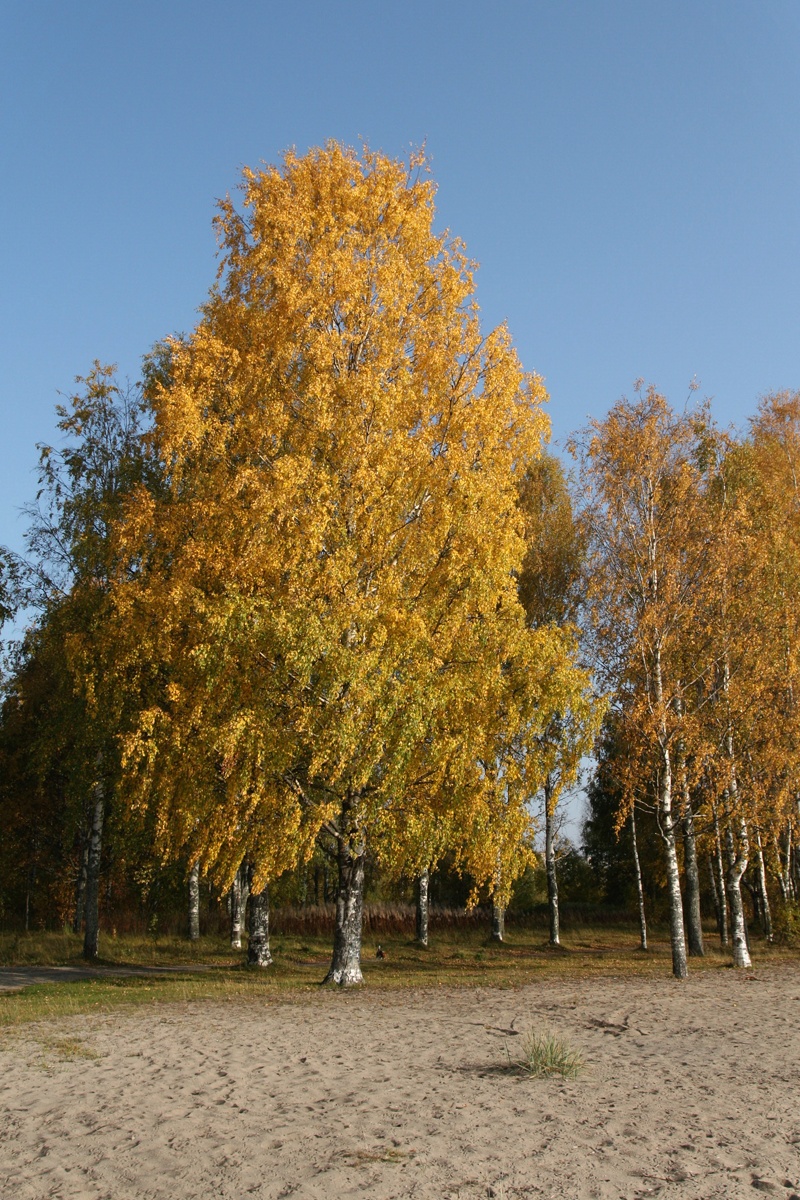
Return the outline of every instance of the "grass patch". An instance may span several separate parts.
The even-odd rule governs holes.
[[[522,1035],[516,1057],[512,1056],[507,1042],[505,1046],[509,1069],[535,1078],[556,1076],[567,1079],[577,1077],[584,1064],[580,1052],[570,1046],[551,1031],[540,1032],[532,1029]]]
[[[15,994],[0,994],[0,1028],[81,1013],[104,1013],[118,1008],[176,1002],[244,1000],[263,1001],[317,990],[330,959],[331,939],[306,933],[272,937],[273,966],[263,970],[244,967],[244,953],[232,951],[225,938],[202,938],[198,944],[174,937],[156,938],[100,935],[100,966],[172,968],[169,974],[120,977],[100,974],[87,981],[35,985]],[[407,934],[373,936],[365,933],[362,964],[367,988],[396,990],[423,987],[515,987],[552,978],[587,979],[598,976],[671,977],[671,953],[666,930],[653,932],[648,953],[640,952],[635,928],[610,926],[577,928],[564,935],[562,952],[552,953],[541,930],[512,926],[503,945],[491,941],[488,929],[449,929],[433,933],[428,949],[419,948]],[[71,933],[0,934],[0,965],[81,965],[82,940]],[[752,946],[755,967],[798,961],[798,951],[757,942]],[[713,970],[729,965],[731,955],[714,946],[710,933],[706,958],[690,960],[690,972]],[[387,957],[381,960],[374,958],[379,939]]]
[[[77,1059],[90,1060],[97,1060],[102,1056],[92,1049],[79,1037],[48,1037],[38,1039],[46,1056],[54,1058],[60,1062],[71,1062]]]

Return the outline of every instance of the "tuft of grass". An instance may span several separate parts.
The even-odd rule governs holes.
[[[39,1041],[43,1048],[45,1054],[51,1054],[57,1061],[68,1062],[78,1059],[95,1060],[102,1056],[92,1049],[79,1037],[40,1037]]]
[[[584,1064],[580,1052],[570,1046],[552,1031],[548,1030],[542,1032],[532,1029],[523,1035],[519,1044],[517,1057],[512,1058],[507,1042],[505,1047],[509,1068],[533,1077],[545,1077],[558,1076],[562,1078],[573,1078],[578,1075]]]

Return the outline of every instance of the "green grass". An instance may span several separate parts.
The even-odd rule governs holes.
[[[232,951],[224,938],[204,938],[193,945],[179,938],[101,937],[99,965],[186,967],[163,976],[107,977],[78,982],[36,985],[18,993],[0,994],[0,1027],[79,1013],[105,1012],[122,1007],[205,1000],[275,1000],[317,990],[330,958],[330,938],[281,935],[271,939],[275,964],[262,972],[244,967],[244,954]],[[406,935],[380,935],[386,958],[375,960],[376,939],[365,938],[362,961],[366,988],[389,989],[476,986],[513,987],[553,978],[587,979],[599,975],[670,978],[671,958],[667,933],[654,932],[648,953],[638,951],[636,931],[629,927],[577,928],[566,934],[561,949],[549,949],[541,930],[514,926],[503,945],[494,944],[483,931],[475,929],[433,931],[429,949],[420,948]],[[81,939],[70,933],[0,934],[0,965],[81,965]],[[799,961],[797,952],[756,942],[752,950],[755,968],[774,963]],[[707,957],[690,962],[690,972],[716,970],[730,965],[730,955],[715,947],[709,932]]]
[[[575,1078],[583,1068],[583,1060],[580,1052],[573,1048],[551,1031],[538,1031],[531,1029],[522,1035],[520,1042],[515,1048],[518,1052],[513,1058],[506,1042],[506,1050],[509,1069],[537,1078],[558,1076],[562,1078]]]

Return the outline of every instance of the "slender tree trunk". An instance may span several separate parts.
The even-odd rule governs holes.
[[[505,908],[497,904],[493,900],[492,907],[492,939],[497,942],[504,942],[505,930]]]
[[[424,947],[428,947],[429,925],[429,890],[430,872],[426,867],[419,875],[416,882],[416,941]]]
[[[103,781],[98,778],[93,787],[93,803],[87,862],[85,922],[83,957],[89,960],[97,958],[99,947],[99,905],[100,871],[105,800]],[[97,765],[102,771],[102,760]]]
[[[729,943],[729,937],[726,878],[722,844],[718,815],[716,807],[712,806],[716,851],[717,879],[719,890],[720,912],[720,940],[721,946],[726,947]]]
[[[555,814],[553,800],[553,783],[552,776],[548,775],[545,780],[544,791],[545,825],[545,859],[548,899],[549,927],[549,942],[551,946],[560,946],[560,928],[558,886],[555,850]]]
[[[354,820],[352,799],[348,798],[343,802],[337,839],[338,883],[334,943],[331,964],[323,982],[349,986],[364,982],[360,964],[363,915],[363,899],[366,847],[363,833]]]
[[[733,947],[733,961],[735,967],[749,968],[751,965],[743,900],[741,890],[741,880],[748,866],[749,854],[749,841],[746,822],[741,814],[732,725],[729,724],[726,732],[725,747],[729,765],[729,783],[725,793],[725,810],[728,819],[725,834],[728,861],[727,886],[731,909],[731,931]],[[739,837],[737,854],[731,821],[737,822]],[[724,668],[724,691],[728,693],[728,665],[726,660]]]
[[[80,934],[83,927],[85,909],[89,843],[88,837],[82,831],[81,840],[81,850],[80,863],[76,881],[74,918],[72,927],[75,934]]]
[[[658,744],[661,757],[661,766],[658,783],[658,805],[660,829],[665,851],[667,882],[668,888],[672,966],[674,977],[682,979],[688,976],[688,970],[679,869],[676,844],[672,793],[673,789],[671,752],[665,720],[662,717],[659,731]],[[663,688],[661,654],[660,649],[656,647],[653,665],[653,685],[656,708],[663,710]],[[652,564],[653,576],[655,581],[655,565]],[[651,553],[656,553],[653,545]]]
[[[190,940],[195,941],[200,938],[200,867],[198,861],[191,867],[188,878],[188,935]]]
[[[707,861],[712,899],[717,927],[721,935],[722,929],[722,916],[720,906],[720,900],[713,858],[709,854]]]
[[[685,912],[688,940],[689,956],[704,957],[704,951],[700,902],[700,882],[697,858],[693,815],[688,786],[684,786],[683,838],[684,842],[684,865],[686,884]]]
[[[648,948],[647,941],[647,929],[643,885],[638,846],[634,807],[631,807],[631,828],[635,876],[637,891],[640,931],[640,949],[646,952]]]
[[[229,894],[230,902],[231,930],[230,936],[232,949],[241,949],[242,943],[242,932],[249,893],[249,875],[246,860],[240,865],[237,871]]]
[[[729,862],[727,884],[731,907],[733,958],[735,967],[748,968],[752,965],[748,948],[744,906],[741,891],[741,879],[748,865],[749,845],[746,823],[740,818],[739,825],[739,840],[738,855],[735,850],[733,833],[729,824],[726,828],[726,844]]]
[[[258,894],[250,890],[250,902],[248,932],[248,945],[247,962],[249,966],[266,967],[272,963],[269,940],[269,892],[266,884]]]
[[[702,957],[704,953],[700,899],[700,884],[697,860],[693,810],[684,743],[682,739],[678,743],[677,756],[678,774],[682,807],[682,831],[683,835],[685,891],[684,902],[684,920],[688,941],[688,949],[690,957]],[[682,695],[676,698],[676,710],[682,719],[685,711]]]
[[[669,901],[670,935],[673,973],[676,978],[682,979],[687,977],[688,971],[679,868],[676,845],[675,829],[672,808],[672,779],[670,753],[664,737],[662,743],[662,767],[659,780],[659,812],[662,838],[664,843]]]
[[[758,889],[760,893],[761,916],[763,933],[768,944],[773,941],[773,931],[767,884],[765,857],[759,828],[755,825],[756,847],[756,858]]]
[[[793,900],[795,895],[792,873],[792,824],[790,820],[787,824],[783,846],[779,842],[776,835],[775,840],[776,857],[780,867],[779,876],[782,898],[786,902]]]

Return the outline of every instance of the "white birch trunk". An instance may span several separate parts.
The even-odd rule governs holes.
[[[726,734],[725,747],[729,765],[729,784],[725,794],[725,807],[728,818],[725,835],[728,860],[727,887],[731,910],[731,929],[734,967],[748,968],[752,965],[749,952],[744,907],[741,889],[741,880],[747,868],[749,859],[749,841],[746,822],[742,816],[734,749],[733,729],[729,724]],[[729,683],[729,668],[726,660],[724,667],[724,690],[727,695]],[[736,822],[739,834],[737,853],[731,822]]]
[[[504,942],[505,932],[505,908],[492,901],[492,940],[500,943]]]
[[[734,966],[738,968],[750,968],[752,964],[748,948],[744,906],[741,891],[741,879],[747,867],[749,858],[749,843],[746,824],[742,818],[739,823],[739,839],[738,854],[735,848],[733,833],[729,824],[726,829],[726,841],[729,863],[727,880],[728,892],[730,899]]]
[[[188,936],[191,941],[199,940],[200,934],[200,867],[198,861],[191,867],[188,878]]]
[[[755,825],[756,847],[756,865],[761,904],[761,911],[762,927],[765,938],[768,943],[773,942],[773,933],[771,911],[768,894],[765,858],[759,827]]]
[[[263,889],[257,893],[250,891],[250,903],[248,933],[248,950],[247,959],[248,965],[261,968],[271,965],[272,961],[269,939],[269,893],[266,884]]]
[[[430,874],[429,869],[425,868],[418,877],[416,883],[416,942],[427,948],[429,936],[429,888]]]
[[[640,949],[646,952],[648,948],[647,939],[647,928],[643,886],[636,829],[635,810],[631,807],[631,828],[635,876],[637,891],[640,931]]]
[[[726,876],[718,814],[715,806],[712,806],[713,819],[715,834],[717,880],[719,891],[720,917],[720,940],[721,946],[726,947],[729,943],[728,908]]]
[[[360,964],[363,918],[363,900],[366,848],[362,831],[354,824],[353,802],[348,798],[343,802],[337,839],[338,883],[333,953],[330,967],[322,983],[334,983],[340,986],[352,986],[364,982]]]
[[[661,834],[665,850],[666,868],[669,902],[670,935],[673,973],[677,979],[687,978],[688,970],[679,867],[676,845],[672,795],[672,765],[668,734],[665,721],[662,717],[659,735],[659,748],[661,756],[661,769],[659,774],[658,803]],[[663,687],[660,649],[656,648],[654,656],[654,697],[657,709],[663,711]]]
[[[788,821],[783,846],[779,842],[776,835],[775,840],[776,857],[779,864],[779,882],[783,901],[788,902],[793,900],[795,896],[794,883],[792,877],[792,822]]]
[[[249,874],[246,860],[244,860],[237,870],[229,895],[231,926],[230,938],[232,949],[242,949],[242,934],[244,923],[244,919],[249,893]]]
[[[560,946],[560,922],[558,888],[555,849],[555,813],[552,799],[553,791],[552,777],[548,775],[545,781],[544,790],[545,825],[545,861],[548,897],[549,931],[549,945]]]

